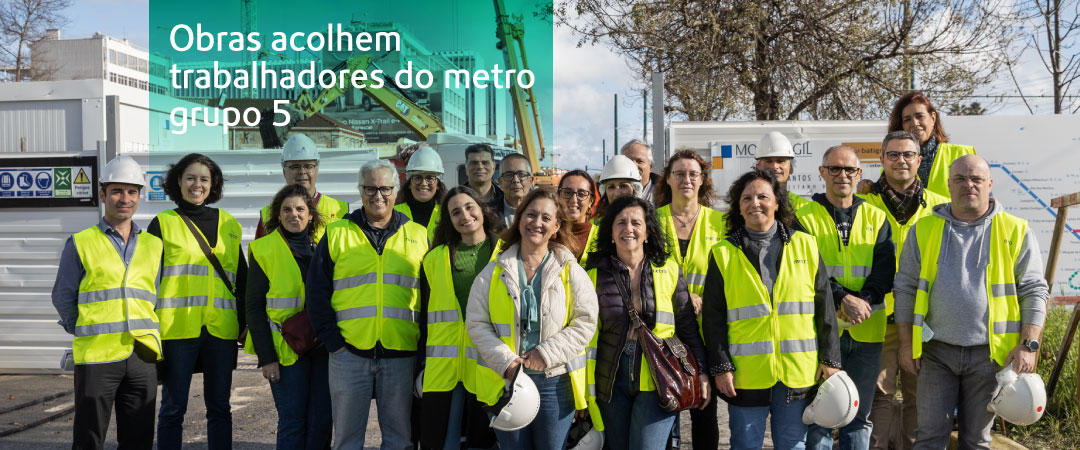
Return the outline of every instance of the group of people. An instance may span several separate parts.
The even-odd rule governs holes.
[[[255,238],[243,255],[239,223],[228,212],[208,206],[221,198],[224,181],[219,165],[202,154],[189,154],[168,168],[164,190],[178,207],[155,216],[144,234],[132,220],[145,179],[139,164],[123,155],[108,163],[100,177],[104,218],[66,242],[52,296],[63,328],[73,335],[76,399],[73,448],[101,448],[114,403],[120,447],[152,448],[157,382],[163,385],[157,418],[158,449],[179,448],[192,373],[203,372],[209,448],[230,448],[233,434],[229,398],[238,340],[256,357],[278,408],[277,447],[288,449],[363,449],[371,398],[376,401],[383,448],[564,449],[574,422],[604,430],[605,449],[664,449],[678,430],[677,413],[663,409],[641,342],[646,330],[665,340],[677,336],[693,358],[704,400],[689,411],[694,448],[719,448],[718,400],[726,401],[732,449],[761,448],[770,415],[775,448],[833,448],[833,430],[802,422],[818,383],[844,370],[861,398],[855,419],[838,430],[840,449],[888,448],[892,428],[903,427],[904,448],[944,449],[956,419],[961,448],[988,448],[993,415],[987,410],[1000,368],[1032,372],[1048,296],[1037,242],[1026,222],[1007,213],[991,193],[990,167],[969,147],[949,144],[936,111],[924,94],[910,93],[897,101],[882,145],[880,178],[862,186],[858,153],[845,145],[827,149],[818,170],[827,190],[805,199],[786,190],[796,157],[786,136],[770,131],[756,147],[757,166],[735,180],[722,199],[712,183],[710,162],[691,150],[675,151],[657,175],[648,145],[631,140],[606,164],[598,178],[578,169],[563,174],[555,190],[534,188],[527,158],[513,153],[496,165],[492,148],[481,143],[466,148],[467,183],[447,190],[438,153],[423,146],[410,157],[403,188],[396,168],[386,160],[369,161],[359,169],[360,209],[316,191],[320,157],[313,141],[297,134],[283,148],[282,169],[286,184],[262,211]],[[527,376],[540,396],[535,419],[511,432],[491,425],[514,393],[506,387]],[[903,423],[892,421],[898,378],[903,395]],[[300,345],[304,334],[315,336],[314,345]]]

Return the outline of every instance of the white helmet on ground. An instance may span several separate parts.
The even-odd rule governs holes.
[[[119,155],[106,165],[102,172],[99,182],[101,186],[110,183],[123,183],[141,186],[145,186],[145,178],[141,165],[128,155]]]
[[[444,174],[444,168],[442,160],[438,153],[430,147],[424,146],[416,150],[409,159],[406,168],[406,173],[410,176],[415,172],[431,172],[440,174]]]
[[[1046,395],[1044,382],[1038,374],[1032,373],[1016,374],[1011,363],[996,375],[998,390],[987,407],[988,411],[992,412],[1000,416],[1005,420],[1016,425],[1026,426],[1034,423],[1040,419],[1045,411]]]
[[[841,370],[827,379],[820,386],[812,403],[803,410],[802,420],[805,425],[814,424],[829,429],[841,427],[848,424],[854,419],[858,409],[860,399],[855,385],[846,372]]]
[[[319,155],[317,147],[314,141],[305,135],[298,133],[289,138],[283,147],[282,156],[282,163],[290,161],[314,160],[319,161]]]
[[[789,139],[781,133],[776,131],[770,131],[761,138],[757,145],[755,152],[755,159],[759,159],[769,157],[779,157],[796,158],[793,147]]]
[[[635,163],[629,158],[623,155],[615,155],[606,163],[599,177],[599,190],[601,195],[605,195],[605,181],[615,179],[629,179],[634,185],[635,196],[639,195],[642,189],[641,182],[641,174]]]
[[[604,433],[594,428],[589,418],[583,419],[575,419],[568,434],[566,449],[570,450],[602,450],[604,443]]]
[[[540,402],[538,390],[529,376],[525,375],[521,366],[499,401],[495,406],[498,410],[491,419],[490,426],[501,431],[516,431],[529,425],[535,418],[539,410]]]

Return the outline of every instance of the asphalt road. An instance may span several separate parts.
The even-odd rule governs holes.
[[[260,371],[255,366],[255,357],[241,353],[238,369],[234,373],[231,399],[234,431],[234,448],[238,450],[268,450],[274,448],[277,416],[270,390]],[[0,375],[0,412],[22,403],[71,390],[73,386],[72,374],[59,375]],[[11,435],[0,437],[0,450],[51,450],[70,449],[71,443],[73,414],[69,413],[48,422]],[[207,449],[205,429],[206,422],[202,398],[202,378],[197,373],[193,378],[184,431],[184,449]],[[26,425],[63,411],[73,406],[72,394],[66,394],[50,401],[0,414],[0,433]],[[377,449],[381,442],[374,401],[372,404],[365,448]],[[721,448],[728,448],[727,412],[726,405],[720,404]],[[691,449],[690,423],[688,414],[684,413],[681,420],[682,448]],[[115,418],[113,418],[106,441],[106,449],[116,449]],[[766,447],[770,444],[767,434]]]

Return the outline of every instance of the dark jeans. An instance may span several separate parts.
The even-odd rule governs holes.
[[[331,408],[328,375],[328,353],[325,346],[320,345],[303,356],[290,366],[280,366],[280,379],[276,382],[271,382],[270,386],[278,414],[277,449],[282,450],[302,449],[313,450],[324,450],[330,448],[332,427]]]
[[[852,339],[850,333],[845,333],[840,337],[842,365],[856,387],[860,401],[855,418],[847,425],[839,428],[839,450],[865,450],[869,448],[870,435],[873,425],[868,419],[872,407],[880,365],[882,344],[860,342]],[[810,424],[808,428],[806,444],[808,448],[823,450],[834,449],[832,430]]]
[[[74,372],[75,400],[75,415],[73,423],[73,450],[90,449],[99,450],[103,447],[114,403],[116,408],[118,450],[153,448],[154,411],[157,393],[155,364],[145,361],[134,353],[126,359],[110,363],[77,365]]]
[[[209,450],[219,450],[230,449],[232,444],[232,420],[230,406],[230,395],[232,372],[237,362],[237,343],[233,340],[221,339],[210,335],[204,327],[199,338],[168,340],[162,341],[165,360],[163,366],[162,402],[159,413],[158,434],[158,450],[179,450],[182,445],[183,424],[188,402],[191,379],[197,363],[202,366],[204,386],[203,396],[206,409],[207,425],[207,441]]]
[[[601,413],[607,433],[605,437],[605,447],[611,450],[664,450],[667,441],[677,414],[661,409],[656,391],[639,391],[640,376],[635,373],[632,380],[630,372],[634,370],[634,357],[623,353],[620,358],[609,402],[598,401],[598,407]]]
[[[958,449],[990,449],[991,431],[994,415],[986,409],[997,386],[995,375],[1002,368],[991,359],[989,345],[971,346],[956,346],[932,340],[924,344],[918,380],[918,418],[917,439],[913,449],[936,449],[945,448],[949,441],[954,418],[959,423]]]
[[[691,420],[692,444],[694,450],[715,449],[719,448],[719,428],[717,407],[719,402],[721,401],[717,394],[717,390],[714,387],[711,392],[712,398],[707,406],[703,409],[693,408],[689,410],[689,415]],[[675,425],[678,426],[678,420]]]

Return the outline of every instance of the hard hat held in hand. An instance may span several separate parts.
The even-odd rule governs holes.
[[[629,179],[634,181],[641,182],[641,173],[637,167],[631,159],[623,155],[616,155],[609,160],[605,165],[601,173],[599,180],[601,184],[610,179]]]
[[[830,377],[821,384],[812,403],[803,410],[802,420],[805,425],[814,424],[829,429],[841,427],[848,424],[854,419],[858,409],[860,399],[855,385],[845,371],[839,371]]]
[[[319,161],[319,155],[317,147],[314,141],[303,134],[294,134],[285,144],[282,153],[282,162],[312,160]]]
[[[406,168],[407,175],[413,172],[431,172],[440,174],[444,173],[443,163],[438,153],[430,147],[424,146],[416,150],[409,159]]]
[[[781,157],[796,158],[791,141],[781,133],[776,131],[771,131],[763,136],[757,145],[755,152],[755,159],[771,157]]]
[[[572,450],[602,450],[604,442],[604,432],[593,428],[591,421],[587,418],[584,419],[575,419],[568,434],[567,445],[567,449]]]
[[[415,398],[421,399],[423,396],[423,386],[424,370],[422,369],[416,378],[414,385],[413,393]]]
[[[103,170],[99,181],[102,186],[109,183],[121,183],[141,186],[145,186],[145,178],[142,168],[139,163],[129,156],[125,155],[119,155],[108,163]]]
[[[520,366],[511,383],[497,404],[502,406],[489,423],[491,427],[501,431],[515,431],[530,425],[538,413],[540,400],[538,390],[530,377],[524,374],[522,365]]]
[[[1007,421],[1016,425],[1024,426],[1033,424],[1041,418],[1044,412],[1047,399],[1044,382],[1037,373],[1027,373],[1019,374],[1014,371],[1011,363],[996,375],[998,389],[988,406],[987,410],[998,415]]]

